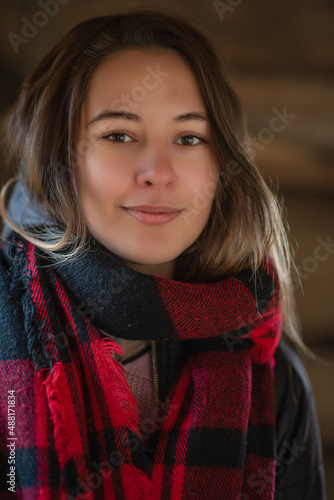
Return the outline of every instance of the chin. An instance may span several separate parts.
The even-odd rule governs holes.
[[[129,267],[138,268],[142,268],[146,267],[148,272],[154,271],[153,268],[164,268],[169,265],[187,248],[187,245],[177,245],[173,248],[165,241],[149,241],[137,241],[133,239],[125,245],[111,243],[105,240],[102,242],[104,246],[123,260]]]

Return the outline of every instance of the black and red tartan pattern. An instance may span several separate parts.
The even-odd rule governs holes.
[[[7,470],[6,400],[2,397],[0,412],[1,498],[44,499],[164,499],[273,499],[275,483],[275,408],[272,357],[280,335],[280,315],[277,308],[277,293],[263,293],[261,315],[257,314],[250,275],[245,272],[216,284],[188,285],[152,276],[144,285],[152,296],[156,293],[159,307],[152,308],[152,301],[147,301],[147,308],[155,317],[154,324],[169,317],[169,330],[163,329],[173,338],[209,339],[210,349],[200,351],[198,344],[190,353],[154,420],[148,422],[144,432],[136,410],[136,402],[127,383],[124,370],[114,357],[122,348],[110,338],[103,337],[85,314],[79,314],[77,300],[79,285],[72,294],[68,282],[53,269],[47,270],[38,265],[40,252],[30,243],[18,240],[16,244],[16,261],[12,269],[12,282],[5,314],[9,316],[10,303],[16,311],[16,324],[10,333],[12,341],[7,357],[0,358],[0,382],[3,394],[15,389],[16,397],[16,494],[8,493],[5,474]],[[269,265],[262,276],[275,291],[275,276]],[[125,292],[120,295],[113,299],[124,300]],[[154,333],[141,331],[143,338]],[[130,280],[128,293],[133,294]],[[137,309],[132,319],[138,319]],[[8,320],[6,334],[11,329]]]

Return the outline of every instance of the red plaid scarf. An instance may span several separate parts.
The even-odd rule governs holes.
[[[215,283],[191,284],[139,273],[130,269],[116,257],[99,247],[74,263],[59,266],[33,245],[15,235],[6,249],[12,260],[9,303],[16,305],[16,323],[12,329],[8,319],[6,332],[15,340],[7,359],[0,360],[0,380],[2,391],[15,390],[16,398],[15,448],[16,452],[16,494],[22,499],[174,499],[273,499],[275,484],[275,412],[273,355],[279,339],[281,323],[278,301],[277,278],[269,259],[265,259],[255,275],[248,269]],[[115,353],[125,354],[119,344],[99,331],[96,327],[115,337],[131,339],[170,339],[191,340],[189,353],[155,418],[141,427],[134,397],[128,385],[123,367],[115,358]],[[2,481],[4,499],[4,470],[8,474],[7,422],[1,420],[1,427]],[[6,411],[2,400],[1,415]]]

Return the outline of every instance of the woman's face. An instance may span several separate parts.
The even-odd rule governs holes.
[[[208,220],[218,179],[209,143],[201,140],[210,141],[209,123],[205,116],[205,109],[195,78],[187,65],[180,56],[172,52],[158,53],[131,51],[107,59],[96,70],[89,85],[87,98],[82,109],[76,152],[78,188],[84,217],[90,231],[96,239],[112,252],[124,259],[128,266],[140,272],[172,278],[174,260],[198,238]]]

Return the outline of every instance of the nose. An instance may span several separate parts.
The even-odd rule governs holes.
[[[174,182],[177,177],[173,168],[172,161],[170,154],[164,147],[156,148],[151,148],[141,155],[139,163],[139,167],[136,173],[136,179],[138,184],[143,186],[152,185],[159,187],[167,186]]]

